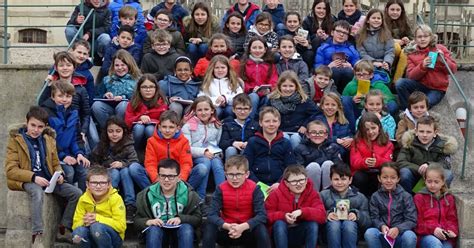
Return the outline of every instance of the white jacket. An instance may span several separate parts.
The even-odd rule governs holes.
[[[233,99],[237,94],[242,93],[243,93],[243,91],[240,85],[239,85],[237,89],[233,92],[230,87],[230,83],[228,78],[224,78],[220,79],[214,78],[211,83],[209,87],[209,92],[204,92],[201,88],[201,90],[198,95],[198,96],[205,95],[211,98],[212,102],[215,104],[217,99],[221,95],[225,97],[227,105],[232,105],[233,101]],[[216,107],[218,107],[217,104]]]

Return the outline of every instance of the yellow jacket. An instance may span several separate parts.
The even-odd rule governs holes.
[[[109,191],[103,200],[96,203],[89,189],[81,196],[77,204],[73,220],[73,230],[79,227],[84,225],[83,216],[87,213],[96,213],[96,222],[98,222],[109,226],[115,230],[120,236],[123,240],[125,235],[126,225],[126,209],[123,201],[117,190],[111,187],[110,187]]]

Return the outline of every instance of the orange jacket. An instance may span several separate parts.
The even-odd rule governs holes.
[[[174,137],[170,139],[164,139],[158,129],[153,136],[148,139],[146,148],[145,163],[145,168],[152,183],[156,182],[158,178],[158,165],[159,161],[166,158],[170,158],[176,160],[180,166],[180,178],[186,181],[190,174],[193,165],[189,142],[181,132],[176,133]]]

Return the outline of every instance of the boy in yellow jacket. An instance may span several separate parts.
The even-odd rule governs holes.
[[[126,209],[123,201],[117,190],[111,187],[111,180],[106,168],[100,167],[94,167],[89,170],[86,183],[87,189],[85,193],[81,196],[77,205],[73,221],[73,243],[87,246],[88,247],[121,247],[124,238],[126,227]]]

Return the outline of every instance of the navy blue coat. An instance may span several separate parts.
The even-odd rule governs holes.
[[[342,155],[346,154],[348,151],[342,146],[336,143],[336,140],[339,138],[353,137],[353,134],[348,123],[346,124],[342,124],[338,122],[334,122],[330,128],[331,131],[328,138],[330,141],[335,143],[339,146],[339,150],[341,154]],[[327,118],[323,114],[316,116],[316,119],[323,121],[329,128],[329,125],[327,121]]]
[[[318,146],[305,137],[302,143],[297,146],[294,151],[297,163],[301,165],[307,166],[309,163],[314,162],[318,163],[320,165],[325,161],[330,161],[334,162],[341,161],[341,159],[338,144],[334,143],[327,140]]]
[[[305,102],[297,104],[295,110],[287,114],[281,114],[281,121],[280,130],[287,132],[297,132],[301,126],[305,126],[311,121],[318,115],[322,113],[321,111],[312,100],[308,98]],[[267,103],[268,106],[272,106],[271,99]]]
[[[87,82],[85,86],[89,99],[89,104],[91,107],[93,103],[93,99],[95,95],[95,89],[94,78],[90,70],[94,65],[93,64],[88,58],[87,60],[81,64],[79,64],[75,70],[76,73],[83,76],[87,79]]]
[[[236,122],[233,117],[229,117],[224,120],[222,128],[222,133],[219,145],[220,148],[224,150],[231,146],[234,141],[248,141],[250,137],[254,136],[256,131],[259,130],[259,123],[251,118],[247,118],[245,122],[243,127]]]
[[[187,82],[183,82],[176,77],[172,75],[168,75],[163,78],[165,79],[159,81],[159,85],[161,90],[167,97],[171,97],[175,96],[187,100],[194,100],[199,92],[200,87],[202,82],[198,82],[191,80]]]
[[[113,60],[112,62],[113,57],[118,50],[123,49],[127,51],[131,54],[135,61],[138,67],[140,63],[142,55],[142,50],[140,46],[136,44],[134,44],[128,48],[124,48],[120,47],[120,45],[112,43],[111,43],[106,47],[105,52],[103,59],[103,63],[101,69],[101,73],[102,71],[103,75],[108,75],[109,68],[113,65]]]

